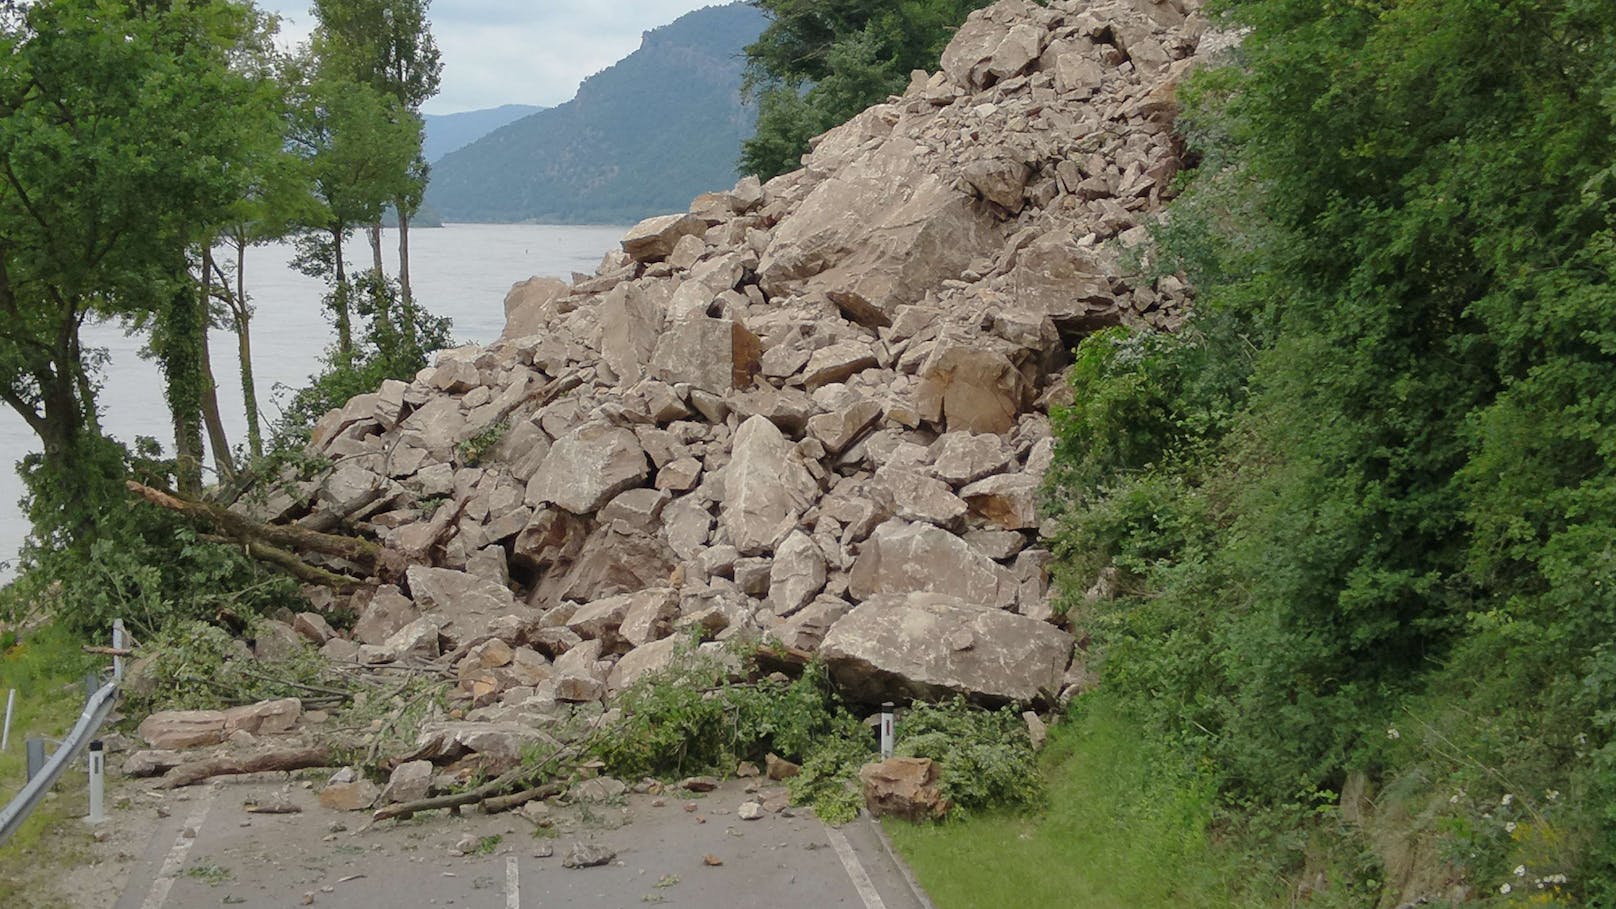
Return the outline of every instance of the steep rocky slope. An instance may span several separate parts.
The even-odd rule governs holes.
[[[1189,303],[1184,285],[1171,277],[1146,282],[1127,269],[1180,164],[1171,130],[1174,94],[1208,26],[1195,0],[1060,0],[1048,7],[1007,0],[970,17],[932,75],[917,73],[909,90],[820,138],[799,172],[697,198],[686,213],[654,218],[633,229],[593,275],[519,283],[507,297],[508,329],[495,344],[449,351],[411,383],[391,382],[323,418],[311,443],[333,470],[253,506],[261,519],[347,524],[374,533],[409,566],[354,601],[358,625],[322,643],[331,658],[369,663],[420,657],[454,665],[473,720],[506,721],[542,715],[560,703],[599,700],[667,661],[693,626],[720,640],[749,633],[824,659],[849,694],[868,701],[959,692],[988,703],[1048,703],[1084,678],[1070,635],[1053,612],[1036,496],[1054,449],[1047,408],[1062,395],[1067,350],[1083,333],[1122,322],[1172,328]]]

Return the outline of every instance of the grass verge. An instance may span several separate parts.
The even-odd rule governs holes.
[[[1028,815],[982,814],[930,826],[889,822],[886,829],[939,909],[973,909],[1013,905],[1030,909],[1079,905],[1089,909],[1183,909],[1284,904],[1283,889],[1253,878],[1242,855],[1217,843],[1211,834],[1214,800],[1211,781],[1152,753],[1127,720],[1102,696],[1090,696],[1075,703],[1070,718],[1056,726],[1040,760],[1047,793],[1042,811]]]
[[[0,805],[10,801],[26,781],[25,739],[31,734],[47,737],[47,754],[72,726],[83,707],[86,695],[81,683],[85,674],[97,668],[105,659],[83,654],[79,638],[57,626],[46,626],[20,642],[6,641],[0,651],[0,719],[4,710],[7,691],[17,690],[9,747],[0,753]],[[40,869],[49,862],[73,862],[72,850],[50,834],[68,818],[84,814],[83,775],[69,772],[57,786],[56,795],[42,803],[0,852],[0,894],[12,891],[11,898],[0,900],[9,909],[12,897],[21,905],[54,905],[50,897],[34,887],[22,887],[23,882],[49,879]]]

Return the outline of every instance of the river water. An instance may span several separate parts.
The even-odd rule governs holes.
[[[455,340],[465,343],[491,341],[504,329],[503,298],[512,284],[537,274],[567,278],[572,271],[591,272],[627,229],[619,226],[465,225],[411,231],[412,286],[417,300],[435,314],[451,318]],[[266,430],[280,412],[277,405],[288,389],[304,384],[335,335],[320,302],[325,286],[289,268],[290,244],[276,244],[250,249],[247,258],[247,291],[257,309],[252,328],[256,385]],[[130,443],[136,435],[152,436],[171,446],[172,430],[157,366],[139,355],[144,340],[127,336],[119,326],[106,324],[85,327],[85,346],[105,349],[110,355],[98,401],[107,433]],[[24,491],[12,465],[38,447],[36,438],[16,413],[0,406],[0,561],[0,579],[12,576],[10,564],[29,529],[17,505]],[[211,338],[211,355],[223,414],[231,444],[245,443],[245,425],[234,335],[215,331]],[[348,258],[361,267],[371,259],[368,244],[358,237],[349,247]],[[383,242],[389,275],[396,272],[396,232],[388,230]]]

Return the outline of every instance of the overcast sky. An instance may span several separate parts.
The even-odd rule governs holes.
[[[637,49],[643,32],[670,22],[689,11],[718,4],[719,0],[448,0],[434,0],[429,15],[444,64],[440,94],[423,107],[427,113],[446,113],[518,103],[552,106],[571,99],[581,81]],[[283,16],[282,32],[294,42],[304,40],[313,24],[307,0],[259,0],[260,7]]]

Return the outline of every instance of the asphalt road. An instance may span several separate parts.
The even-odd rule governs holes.
[[[221,783],[171,802],[115,909],[211,909],[224,905],[250,907],[467,907],[471,909],[550,909],[554,907],[687,907],[931,909],[867,818],[839,828],[828,828],[809,812],[792,809],[747,822],[737,816],[738,805],[768,792],[749,792],[737,780],[700,797],[635,795],[557,812],[548,831],[515,814],[489,816],[470,811],[457,817],[438,812],[364,829],[368,814],[335,812],[320,807],[313,789],[294,783]],[[564,869],[563,858],[576,843],[596,843],[617,853],[610,863],[594,868]],[[293,814],[248,814],[246,804],[286,801],[302,810]]]

